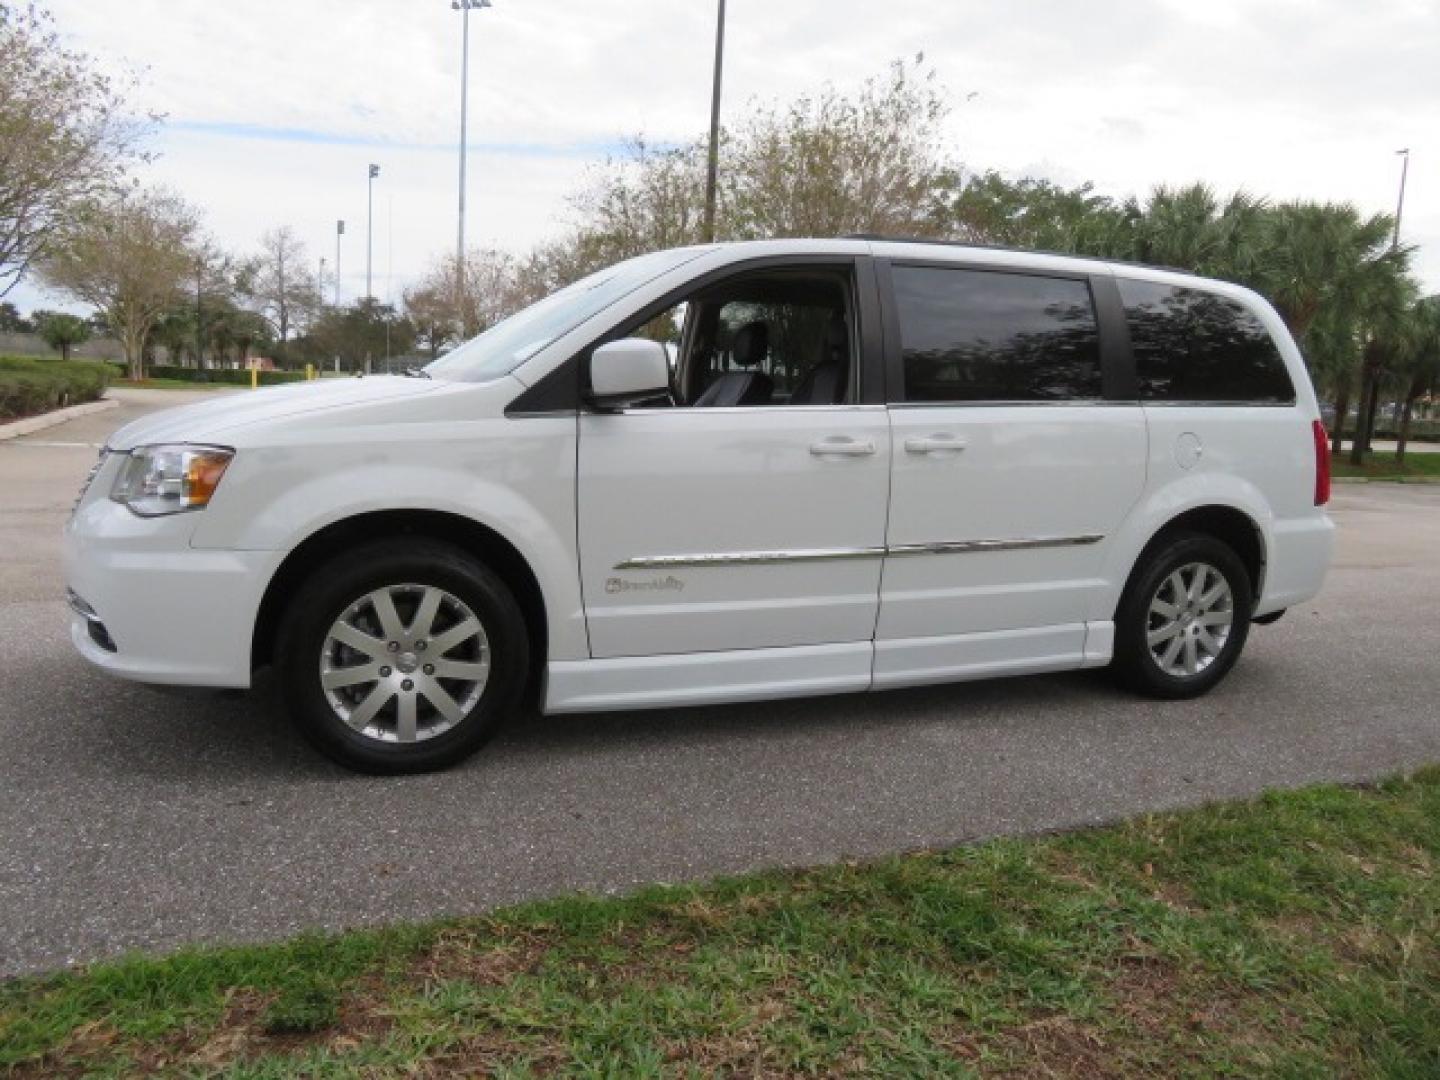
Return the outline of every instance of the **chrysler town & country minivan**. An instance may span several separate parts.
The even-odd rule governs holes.
[[[603,270],[512,316],[410,376],[331,379],[240,394],[154,414],[111,437],[65,531],[73,643],[109,673],[144,682],[242,688],[272,665],[296,722],[316,747],[354,768],[391,773],[439,767],[471,754],[522,703],[556,713],[745,701],[1109,666],[1129,686],[1159,698],[1186,698],[1212,689],[1236,663],[1250,628],[1317,594],[1331,557],[1328,452],[1315,396],[1298,350],[1272,307],[1247,289],[1164,270],[1078,258],[940,244],[859,238],[705,246],[652,253]]]

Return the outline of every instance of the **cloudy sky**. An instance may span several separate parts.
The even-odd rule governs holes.
[[[1365,211],[1394,211],[1402,146],[1413,151],[1402,236],[1422,248],[1417,266],[1428,289],[1440,289],[1440,2],[1421,0],[884,0],[729,0],[725,107],[740,110],[751,100],[786,99],[828,81],[849,87],[922,50],[954,97],[953,146],[969,167],[1043,176],[1119,195],[1197,179],[1270,196],[1352,201]],[[374,267],[376,295],[394,295],[454,242],[461,17],[443,0],[195,0],[48,0],[66,38],[107,64],[144,69],[141,104],[167,115],[147,175],[172,186],[203,208],[218,240],[244,250],[268,227],[289,223],[333,270],[336,218],[348,220],[342,262],[344,292],[364,292],[366,165],[376,161]],[[715,0],[494,0],[494,8],[472,14],[469,239],[519,251],[564,226],[567,197],[588,167],[636,132],[663,143],[703,132],[707,123]],[[25,286],[10,297],[24,308],[45,300]]]

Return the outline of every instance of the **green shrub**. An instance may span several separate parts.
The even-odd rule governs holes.
[[[154,365],[146,369],[146,375],[151,378],[217,384],[215,383],[249,386],[252,380],[249,369],[204,369],[166,365]],[[259,385],[274,385],[305,380],[304,371],[260,371]]]
[[[0,356],[0,421],[34,415],[70,405],[97,400],[102,396],[112,376],[110,365],[100,363]]]

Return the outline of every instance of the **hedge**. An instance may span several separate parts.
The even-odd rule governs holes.
[[[112,376],[112,369],[104,363],[15,357],[0,357],[0,421],[20,418],[79,403],[97,400],[102,396]]]
[[[199,383],[218,383],[249,386],[251,382],[251,372],[247,369],[236,369],[222,368],[210,369],[165,365],[151,365],[145,370],[148,378],[187,381]],[[259,373],[259,385],[275,385],[305,380],[305,373],[301,371],[263,371]]]

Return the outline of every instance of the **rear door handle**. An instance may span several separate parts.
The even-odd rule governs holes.
[[[863,456],[872,455],[877,451],[873,441],[860,441],[845,437],[827,437],[809,445],[810,454],[817,456]]]
[[[954,453],[964,451],[968,445],[966,440],[957,436],[945,434],[937,434],[932,436],[907,438],[904,445],[907,452],[915,454],[930,454],[948,452]]]

